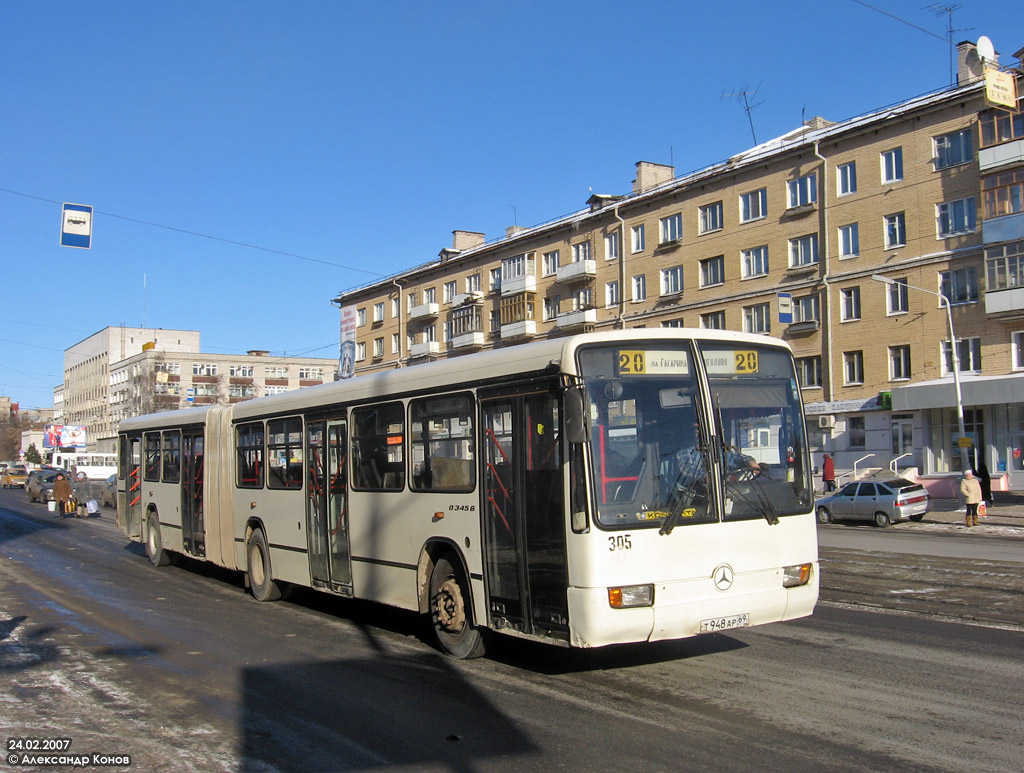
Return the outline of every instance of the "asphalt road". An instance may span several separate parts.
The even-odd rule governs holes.
[[[243,591],[241,576],[192,563],[156,569],[114,529],[112,510],[86,520],[57,521],[15,492],[1,492],[0,508],[0,728],[6,737],[71,738],[71,752],[131,755],[133,770],[192,771],[350,770],[389,767],[404,770],[663,770],[714,771],[779,769],[1005,771],[1019,769],[1019,739],[1024,733],[1021,657],[1024,635],[1010,625],[967,625],[906,608],[899,614],[850,608],[844,600],[822,604],[811,619],[666,643],[578,652],[504,639],[484,659],[457,663],[435,652],[420,618],[404,613],[303,591],[287,602],[259,604]],[[823,551],[823,577],[840,577]]]

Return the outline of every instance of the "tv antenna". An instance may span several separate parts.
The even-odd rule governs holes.
[[[963,8],[963,4],[958,2],[944,4],[942,3],[935,3],[925,6],[925,10],[931,10],[939,17],[945,15],[947,20],[946,39],[950,52],[950,81],[951,85],[955,85],[955,60],[956,52],[954,44],[954,33],[969,31],[974,29],[973,27],[965,28],[955,28],[953,25],[953,12]]]
[[[752,135],[754,146],[758,145],[752,117],[752,110],[763,103],[763,101],[751,104],[749,99],[756,96],[760,88],[761,84],[759,83],[757,89],[751,91],[746,85],[740,92],[727,93],[723,92],[722,99],[734,97],[738,99],[742,99]]]

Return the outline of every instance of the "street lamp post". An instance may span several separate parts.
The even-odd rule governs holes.
[[[898,285],[936,296],[946,311],[951,349],[953,377],[955,392],[959,434],[962,443],[966,436],[965,419],[960,374],[960,365],[954,328],[950,301],[945,295],[931,290],[907,284],[879,274],[872,274],[871,279],[891,286]],[[966,470],[972,467],[966,445],[960,444],[960,450],[962,469]]]

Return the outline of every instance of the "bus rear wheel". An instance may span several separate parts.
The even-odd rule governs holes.
[[[169,553],[162,548],[162,540],[160,530],[159,518],[156,512],[150,512],[148,519],[148,524],[146,540],[146,549],[149,559],[154,566],[166,566],[171,563]]]
[[[431,575],[430,588],[430,614],[436,638],[441,649],[450,656],[461,659],[477,658],[484,654],[485,646],[481,630],[472,624],[468,602],[471,598],[468,583],[457,559],[451,553],[438,560]]]
[[[247,571],[250,588],[254,597],[259,601],[264,602],[273,601],[281,598],[281,592],[279,586],[273,579],[268,546],[263,530],[258,529],[252,533],[248,544],[247,555]]]

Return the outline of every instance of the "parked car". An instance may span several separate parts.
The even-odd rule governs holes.
[[[891,523],[905,520],[920,521],[928,510],[929,498],[927,490],[921,485],[902,478],[857,481],[848,484],[830,496],[817,500],[816,507],[818,523],[825,523],[844,519],[873,521],[876,526],[885,527]]]
[[[24,488],[26,484],[28,473],[25,466],[10,466],[0,474],[0,487],[5,488],[17,487]]]
[[[116,485],[116,474],[112,474],[102,483],[102,505],[116,507],[116,496],[117,492]]]
[[[57,470],[41,470],[32,472],[25,486],[30,502],[40,501],[45,503],[52,499],[53,484],[58,474]]]

